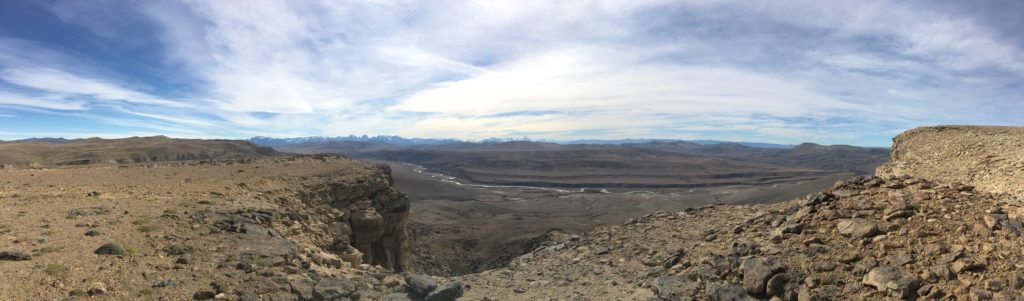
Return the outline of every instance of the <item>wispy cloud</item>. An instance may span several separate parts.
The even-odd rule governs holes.
[[[68,0],[36,8],[53,14],[54,25],[79,27],[94,43],[58,36],[35,41],[35,35],[0,37],[0,106],[23,109],[66,111],[119,126],[118,118],[140,118],[146,130],[208,136],[388,134],[469,138],[522,135],[553,139],[655,137],[738,139],[784,142],[805,141],[884,145],[891,134],[913,126],[940,123],[1021,124],[1024,71],[1024,39],[1012,22],[992,22],[996,9],[962,9],[943,1],[708,1],[372,1],[122,2],[87,6]],[[112,54],[123,54],[146,63],[132,68]]]

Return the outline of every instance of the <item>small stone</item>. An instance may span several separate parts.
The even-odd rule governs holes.
[[[953,272],[957,273],[961,273],[967,271],[972,271],[985,269],[985,265],[978,263],[971,259],[967,258],[962,258],[955,261],[951,266]]]
[[[735,257],[739,257],[751,255],[758,253],[758,247],[756,243],[750,242],[734,242],[731,247],[729,252],[729,256]]]
[[[100,255],[107,255],[122,256],[126,254],[124,249],[121,245],[114,243],[108,243],[103,245],[96,249],[94,253]]]
[[[175,286],[176,282],[172,279],[161,279],[163,280],[158,280],[153,282],[152,287],[155,288],[161,288]]]
[[[805,198],[804,206],[812,206],[828,202],[835,200],[835,196],[827,193],[821,192],[810,194]]]
[[[83,234],[86,236],[91,237],[99,236],[100,234],[100,232],[99,231],[95,229],[92,229],[87,231]]]
[[[102,295],[106,294],[108,290],[105,284],[100,282],[94,282],[89,285],[89,289],[85,292],[90,296],[93,296]]]
[[[802,208],[791,215],[787,218],[788,221],[793,222],[800,222],[802,221],[811,215],[814,211],[814,207],[802,207]]]
[[[236,264],[236,269],[245,271],[246,273],[250,273],[254,272],[258,269],[255,265],[248,261],[243,261]]]
[[[210,300],[215,298],[217,294],[212,291],[208,291],[204,290],[205,291],[199,291],[193,294],[193,299],[196,300]]]
[[[990,215],[985,215],[983,218],[985,223],[988,228],[992,230],[996,230],[1000,229],[1000,223],[1008,218],[1006,214],[992,214]]]
[[[879,233],[879,229],[875,223],[871,221],[863,219],[847,219],[838,222],[836,227],[840,234],[848,237],[859,238],[871,237]]]
[[[713,241],[717,238],[717,234],[715,233],[712,233],[705,235],[703,239],[705,240],[703,241],[709,241],[707,242]]]
[[[900,189],[905,187],[905,185],[899,182],[889,182],[883,185],[882,186],[882,187],[890,189]]]
[[[950,280],[954,278],[955,274],[948,268],[944,265],[935,265],[922,272],[922,278],[929,281],[946,280]]]
[[[187,265],[190,264],[190,258],[187,256],[184,256],[177,258],[175,262],[177,264]]]

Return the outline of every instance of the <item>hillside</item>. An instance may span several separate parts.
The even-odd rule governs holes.
[[[625,146],[689,154],[713,156],[743,161],[764,163],[795,168],[800,168],[820,170],[841,170],[867,174],[873,173],[875,168],[885,162],[890,150],[882,148],[869,148],[840,145],[827,146],[810,143],[804,143],[791,148],[761,148],[732,143],[710,144],[701,144],[686,142],[653,142],[640,144],[629,144]]]
[[[550,238],[533,251],[514,260],[509,267],[455,278],[473,288],[466,292],[466,300],[828,300],[833,299],[868,300],[920,299],[931,300],[1020,300],[1024,294],[1024,277],[1020,273],[1024,244],[1024,205],[1019,200],[1022,194],[995,193],[961,183],[885,174],[890,168],[880,168],[880,177],[859,177],[838,183],[831,189],[787,202],[755,205],[718,205],[673,212],[658,212],[614,226],[599,228],[581,235],[551,233]],[[974,156],[945,156],[929,152],[970,149],[971,153],[997,157],[1015,154],[1002,148],[1024,142],[1018,128],[943,127],[909,130],[895,141],[893,157],[903,162],[923,160],[936,167],[974,164]],[[1013,177],[989,177],[985,187],[1020,187]],[[970,174],[984,171],[967,168],[951,169],[946,178],[970,178]],[[922,133],[938,133],[940,148],[914,138]],[[994,170],[1004,170],[1018,163],[1008,159],[989,163]],[[978,145],[978,137],[1002,143]]]
[[[394,274],[410,268],[405,224],[409,213],[409,201],[392,187],[388,168],[331,155],[288,157],[278,156],[239,160],[215,160],[123,165],[118,168],[85,165],[65,168],[4,170],[0,175],[0,264],[0,300],[300,300],[381,300],[397,286],[402,276]]]
[[[986,191],[1011,193],[1024,196],[1024,128],[1015,127],[967,126],[934,126],[914,129],[901,134],[894,139],[894,146],[889,163],[878,168],[878,174],[895,176],[912,175],[938,180],[962,182]]]
[[[250,157],[274,155],[278,153],[271,148],[258,146],[248,142],[239,140],[220,140],[174,139],[162,136],[153,137],[136,137],[121,139],[101,139],[97,138],[68,140],[54,140],[40,139],[0,142],[0,165],[8,167],[74,165],[102,163],[132,163],[166,161]]]

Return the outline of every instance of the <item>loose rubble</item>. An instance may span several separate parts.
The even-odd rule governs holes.
[[[833,189],[788,202],[760,205],[722,205],[677,212],[657,212],[623,225],[598,228],[583,235],[547,242],[536,250],[514,260],[507,268],[456,278],[470,287],[464,297],[469,300],[811,300],[847,299],[854,300],[926,299],[941,300],[957,296],[969,299],[1020,300],[1024,278],[1019,272],[1024,266],[1024,240],[1021,235],[1024,206],[1014,195],[985,193],[958,183],[945,183],[906,176],[883,178],[868,176],[837,183]],[[717,239],[706,240],[707,233],[716,233]]]

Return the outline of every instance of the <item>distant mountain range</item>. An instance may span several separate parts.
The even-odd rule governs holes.
[[[319,143],[337,141],[345,141],[364,142],[395,145],[432,145],[465,142],[473,143],[473,141],[445,138],[440,139],[428,138],[405,138],[400,136],[386,135],[371,136],[365,135],[360,136],[351,135],[331,137],[318,136],[287,138],[253,137],[248,140],[254,144],[272,147],[307,143]],[[792,148],[796,145],[749,142],[736,142],[713,140],[688,140],[666,139],[613,139],[609,140],[597,139],[562,140],[533,139],[526,137],[521,138],[491,138],[480,140],[479,143],[528,142],[537,142],[561,144],[581,144],[612,145],[635,144],[662,142],[687,142],[702,145],[710,145],[732,143],[755,148],[776,148],[783,149]]]
[[[258,145],[269,146],[273,147],[278,146],[299,144],[306,143],[315,143],[337,141],[348,141],[378,143],[396,145],[425,145],[451,143],[461,141],[454,139],[434,139],[412,138],[405,138],[398,136],[387,136],[385,135],[371,136],[364,135],[360,136],[351,135],[349,136],[339,136],[335,137],[317,136],[289,138],[251,137],[249,141]]]

